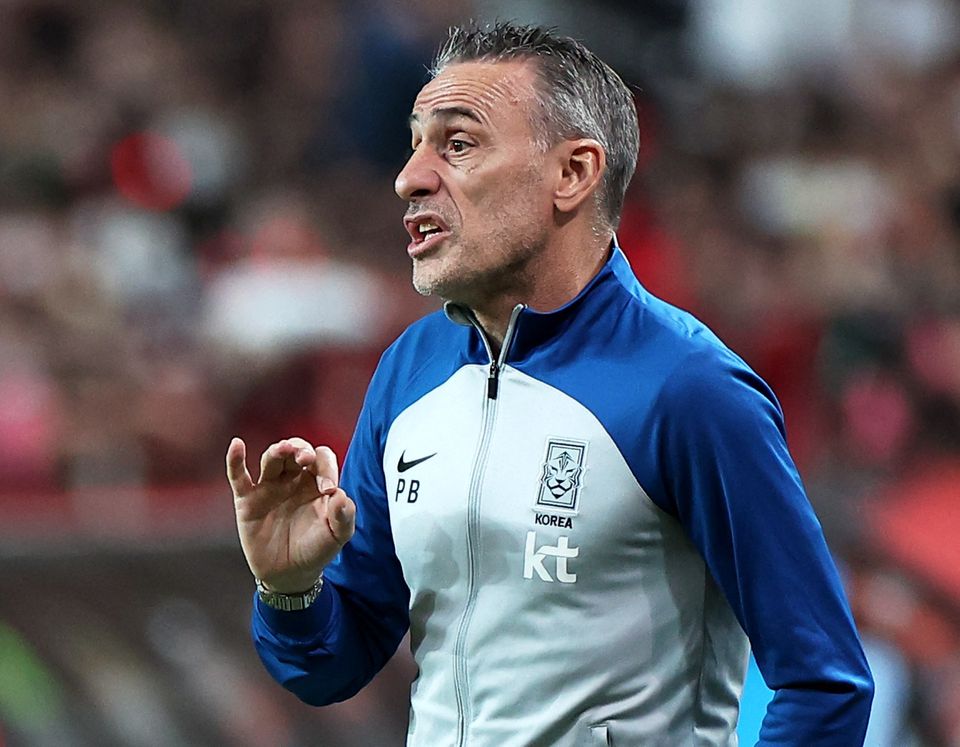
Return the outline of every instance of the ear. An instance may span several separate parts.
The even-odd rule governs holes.
[[[555,209],[562,213],[570,213],[576,210],[596,192],[606,167],[604,147],[594,139],[585,138],[562,142],[559,150],[560,164],[560,177],[553,196]]]

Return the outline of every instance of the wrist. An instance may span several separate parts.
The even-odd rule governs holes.
[[[287,591],[280,591],[268,585],[259,578],[255,579],[258,599],[269,607],[283,611],[298,611],[307,609],[314,603],[323,587],[323,576],[322,571],[312,585],[304,590],[291,592]]]
[[[316,568],[290,569],[282,573],[267,571],[261,576],[251,565],[250,569],[259,586],[263,586],[265,590],[270,592],[291,595],[306,593],[314,586],[318,578],[322,578],[324,567],[320,566]]]

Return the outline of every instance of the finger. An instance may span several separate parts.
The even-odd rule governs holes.
[[[261,460],[261,480],[273,480],[285,475],[295,477],[300,474],[303,468],[315,474],[315,453],[313,447],[305,440],[301,438],[289,438],[272,444],[263,454]]]
[[[320,446],[315,449],[316,457],[316,465],[317,485],[321,494],[330,495],[339,485],[339,472],[338,461],[336,455],[329,447],[324,446]]]
[[[285,440],[296,449],[294,456],[294,462],[300,468],[306,469],[312,474],[316,475],[316,453],[314,448],[307,440],[297,437],[292,437]]]
[[[263,453],[261,457],[261,461],[260,482],[277,479],[283,473],[288,452],[292,450],[284,446],[284,441],[271,444]]]
[[[252,490],[254,485],[246,464],[246,448],[243,440],[235,437],[231,441],[226,454],[226,466],[227,476],[234,494],[238,496],[243,496]]]
[[[341,490],[337,490],[330,498],[327,504],[327,522],[329,530],[335,541],[342,547],[351,539],[355,531],[356,511],[356,504]]]

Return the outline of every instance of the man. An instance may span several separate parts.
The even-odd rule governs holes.
[[[340,482],[335,454],[292,437],[265,451],[258,483],[246,471],[244,442],[234,438],[226,455],[242,546],[258,584],[252,628],[258,652],[272,675],[306,702],[324,704],[352,697],[385,664],[408,629],[419,675],[413,686],[408,743],[417,745],[735,745],[735,725],[749,642],[774,695],[760,741],[772,745],[861,745],[871,702],[872,681],[839,580],[785,444],[781,413],[768,387],[697,320],[646,293],[633,275],[613,236],[639,144],[631,94],[614,72],[580,44],[541,29],[502,24],[491,28],[453,29],[410,115],[413,152],[395,184],[405,202],[416,290],[446,299],[445,309],[412,325],[385,353],[370,386]]]

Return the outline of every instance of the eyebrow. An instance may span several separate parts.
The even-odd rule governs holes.
[[[479,124],[483,124],[482,120],[474,110],[468,107],[460,106],[452,106],[448,107],[438,107],[430,111],[430,116],[445,119],[451,119],[460,116],[471,120]],[[409,116],[408,121],[410,125],[420,122],[420,116],[415,112]]]

